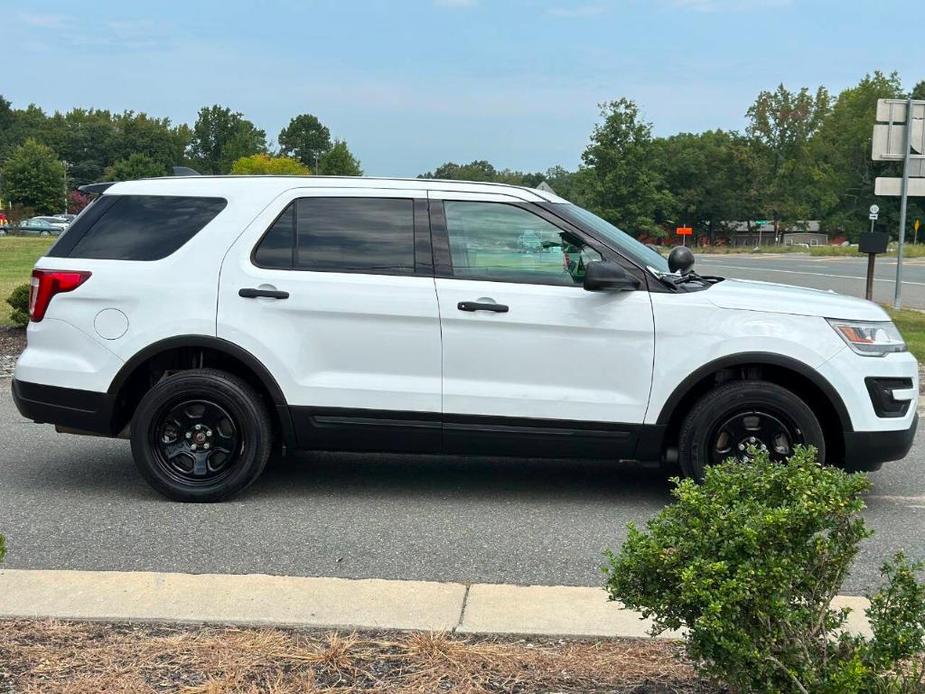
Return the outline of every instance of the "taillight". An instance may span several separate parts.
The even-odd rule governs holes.
[[[30,318],[34,322],[40,322],[44,317],[51,300],[56,294],[73,291],[91,276],[90,271],[68,271],[33,269],[30,288],[29,309]]]

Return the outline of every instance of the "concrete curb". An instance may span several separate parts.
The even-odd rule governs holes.
[[[321,628],[391,629],[457,632],[471,634],[513,634],[582,637],[647,637],[650,623],[635,612],[607,600],[603,589],[588,587],[443,583],[416,581],[269,576],[86,571],[29,570],[0,570],[0,618],[47,618],[89,620],[179,622],[291,626]],[[839,597],[836,604],[853,608],[848,630],[868,634],[869,628],[862,612],[868,603],[863,598]]]

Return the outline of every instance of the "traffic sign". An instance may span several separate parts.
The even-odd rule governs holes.
[[[683,226],[677,227],[676,231],[677,235],[684,236],[690,236],[694,233],[692,227]]]
[[[879,206],[876,204],[872,204],[869,209],[870,214],[878,214],[880,210]]]
[[[879,216],[877,213],[870,213],[869,215],[869,219],[874,221],[878,220]]]
[[[914,221],[913,228],[914,226],[914,231],[917,233],[919,229],[921,224],[921,220],[917,217]]]
[[[902,178],[896,177],[877,177],[875,180],[875,195],[882,196],[901,196],[902,192]],[[925,196],[925,179],[921,178],[911,178],[908,182],[908,196],[915,197],[920,197]]]

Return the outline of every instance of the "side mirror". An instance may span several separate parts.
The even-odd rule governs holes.
[[[668,265],[670,272],[684,275],[690,272],[694,264],[695,259],[691,250],[684,246],[675,246],[668,255]]]
[[[623,291],[630,291],[638,289],[640,283],[637,279],[629,275],[620,264],[610,261],[591,261],[586,265],[583,286],[585,290],[592,291],[610,290]]]

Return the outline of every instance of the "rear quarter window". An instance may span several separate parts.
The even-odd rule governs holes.
[[[225,198],[182,196],[104,195],[73,223],[47,254],[52,257],[149,261],[162,259],[176,251],[218,215],[227,205]]]

